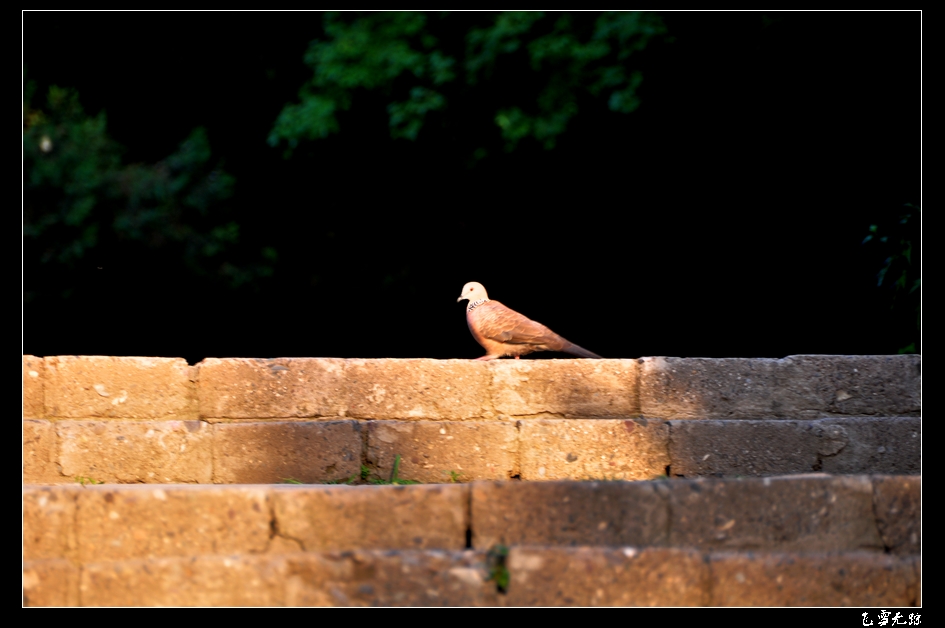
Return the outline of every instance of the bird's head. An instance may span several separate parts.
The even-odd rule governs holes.
[[[485,289],[479,282],[469,282],[463,286],[461,294],[456,301],[468,300],[471,302],[481,299],[488,299],[488,297]]]

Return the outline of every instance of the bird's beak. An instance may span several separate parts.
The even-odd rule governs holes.
[[[464,296],[462,294],[458,299],[457,297],[457,302],[459,302],[467,298],[467,297]]]

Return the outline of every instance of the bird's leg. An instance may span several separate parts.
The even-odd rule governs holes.
[[[521,356],[517,355],[515,357],[516,360],[520,359],[520,357]]]

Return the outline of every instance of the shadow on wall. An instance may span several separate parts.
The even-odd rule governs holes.
[[[275,422],[254,422],[220,423],[214,425],[214,483],[279,483],[283,482],[318,483],[346,480],[360,475],[362,456],[362,425],[356,421],[279,421]]]

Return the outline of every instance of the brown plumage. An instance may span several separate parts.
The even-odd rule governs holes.
[[[488,352],[477,360],[490,360],[505,356],[513,356],[517,359],[522,355],[538,351],[556,351],[568,353],[579,357],[600,359],[601,357],[574,344],[555,333],[545,326],[526,317],[496,301],[489,299],[484,287],[475,281],[465,284],[457,301],[469,300],[466,311],[468,327],[475,338]]]

